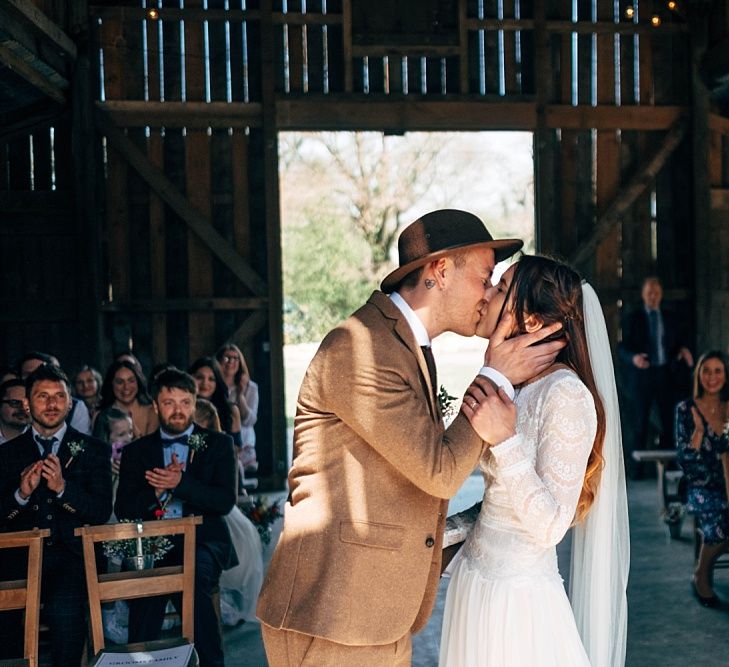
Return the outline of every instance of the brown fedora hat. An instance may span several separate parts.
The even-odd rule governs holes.
[[[481,220],[473,214],[458,209],[442,209],[428,213],[406,227],[399,236],[398,243],[399,267],[385,277],[381,284],[382,291],[388,293],[394,291],[402,280],[414,270],[442,257],[468,247],[489,247],[494,250],[496,262],[501,261],[511,256],[523,246],[523,241],[516,239],[494,240]]]

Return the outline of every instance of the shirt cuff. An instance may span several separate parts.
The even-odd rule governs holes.
[[[29,503],[30,497],[24,500],[21,496],[19,491],[21,490],[17,489],[14,495],[16,502],[21,506],[25,506]]]
[[[513,401],[515,394],[513,386],[506,376],[492,367],[484,366],[479,370],[479,375],[482,375],[493,381],[497,386],[503,388],[511,400]]]

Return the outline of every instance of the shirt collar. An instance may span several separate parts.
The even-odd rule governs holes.
[[[60,444],[63,440],[68,427],[65,421],[60,428],[56,432],[52,434],[49,438],[56,438]],[[49,439],[39,433],[33,425],[32,430],[33,439],[37,441],[37,438]]]
[[[177,434],[170,434],[165,431],[161,426],[160,429],[160,436],[162,440],[169,440],[178,438],[183,437],[189,437],[192,433],[194,429],[194,424],[191,424],[184,432]]]
[[[419,346],[430,346],[431,342],[430,338],[424,325],[417,315],[401,295],[397,292],[392,292],[389,297],[397,308],[401,311],[409,325],[414,335]]]

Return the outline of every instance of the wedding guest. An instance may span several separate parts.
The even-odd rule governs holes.
[[[233,627],[242,621],[254,621],[256,604],[263,578],[263,569],[262,544],[257,528],[235,505],[225,517],[238,560],[238,565],[223,572],[220,579],[220,608],[222,624]],[[212,431],[221,432],[220,422],[214,405],[207,399],[197,398],[194,422]]]
[[[101,399],[101,394],[102,376],[98,370],[88,365],[84,365],[76,374],[73,379],[73,392],[76,397],[84,402],[88,410],[93,425],[94,421],[99,410],[99,406]]]
[[[221,572],[237,564],[237,559],[224,516],[231,511],[236,499],[234,454],[232,442],[228,436],[205,429],[193,423],[196,397],[196,381],[189,375],[174,368],[158,374],[151,393],[159,416],[160,427],[152,433],[125,446],[122,455],[115,511],[119,519],[146,520],[175,518],[192,514],[203,517],[203,523],[196,528],[194,617],[195,646],[199,655],[201,667],[220,667],[224,664],[221,634],[212,595],[218,589]],[[169,595],[130,601],[129,641],[134,642],[158,639]],[[159,566],[178,565],[183,561],[179,540],[174,539],[175,547],[159,562]]]
[[[256,452],[256,436],[254,428],[257,418],[259,401],[258,384],[251,379],[248,367],[241,351],[235,344],[229,342],[220,347],[216,354],[216,359],[220,363],[223,377],[229,392],[229,400],[239,407],[241,422],[241,447],[239,451],[239,459],[244,469],[248,472],[255,472],[258,467]]]
[[[153,432],[158,428],[159,422],[147,390],[145,380],[135,365],[127,360],[113,361],[106,373],[101,390],[100,411],[112,406],[118,408],[130,415],[134,429],[134,437],[138,438]]]
[[[94,436],[108,443],[111,447],[111,469],[115,484],[118,478],[122,448],[134,439],[133,423],[129,414],[118,408],[112,406],[100,412],[94,426]]]
[[[50,537],[45,540],[42,563],[41,596],[50,631],[52,662],[57,667],[79,666],[86,635],[86,590],[84,565],[80,538],[74,536],[74,529],[85,524],[103,524],[111,514],[111,481],[108,445],[79,432],[64,422],[72,404],[68,380],[61,370],[50,364],[43,364],[26,379],[26,392],[32,423],[31,429],[0,447],[0,529],[4,532],[30,530],[35,527],[50,529]],[[17,612],[15,620],[0,622],[0,658],[22,654],[22,612]],[[13,579],[26,578],[27,550],[10,556],[3,555],[3,576]]]
[[[709,351],[701,356],[694,371],[693,397],[676,405],[676,444],[679,463],[685,474],[688,484],[688,509],[694,514],[701,539],[701,546],[692,581],[694,595],[702,606],[716,608],[721,604],[714,592],[712,584],[714,564],[719,556],[729,549],[729,506],[727,500],[727,483],[722,462],[727,456],[729,449],[729,436],[725,431],[729,420],[727,374],[726,362],[720,351]]]
[[[24,433],[28,428],[30,421],[24,382],[18,378],[12,378],[0,384],[0,445]]]
[[[677,383],[693,364],[693,356],[684,341],[678,319],[672,312],[662,306],[663,294],[662,284],[656,276],[648,276],[643,282],[641,290],[642,303],[634,310],[624,315],[622,323],[622,340],[618,346],[618,353],[627,374],[626,383],[629,395],[628,408],[630,431],[627,435],[624,452],[626,472],[630,477],[637,479],[642,475],[641,465],[632,458],[632,451],[645,449],[651,409],[655,402],[660,419],[661,429],[659,444],[662,449],[673,449],[673,411],[677,399],[686,395],[677,391]]]
[[[220,420],[222,431],[231,436],[236,446],[240,448],[241,440],[241,426],[240,413],[237,406],[229,401],[228,389],[223,379],[218,362],[213,357],[202,357],[194,362],[188,370],[195,380],[199,397],[210,400],[215,407]]]
[[[0,367],[0,385],[10,379],[19,379],[20,375],[19,374],[14,366],[7,365]]]
[[[91,417],[85,404],[79,399],[72,397],[72,402],[70,410],[66,418],[66,422],[78,431],[85,434],[91,434],[92,428]],[[19,363],[21,378],[25,380],[30,374],[40,366],[44,364],[48,364],[60,369],[60,362],[55,356],[41,352],[33,351],[25,354]]]

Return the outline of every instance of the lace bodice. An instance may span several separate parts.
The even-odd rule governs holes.
[[[463,556],[486,577],[525,576],[532,582],[534,576],[558,576],[555,545],[562,539],[572,522],[582,486],[587,461],[596,434],[596,416],[594,402],[588,389],[570,369],[560,369],[521,388],[514,399],[517,409],[516,435],[487,451],[480,465],[484,475],[486,486],[482,510],[463,550]]]

